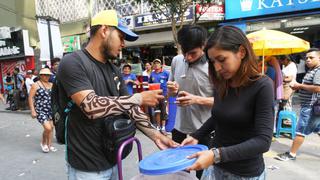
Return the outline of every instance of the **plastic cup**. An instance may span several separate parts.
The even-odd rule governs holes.
[[[160,88],[160,83],[150,83],[149,86],[149,90],[159,90]]]

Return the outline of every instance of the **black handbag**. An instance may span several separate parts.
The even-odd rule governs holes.
[[[117,162],[117,155],[120,145],[126,140],[130,138],[135,136],[136,128],[135,123],[126,115],[120,115],[116,116],[106,117],[104,120],[104,126],[105,128],[103,134],[103,143],[104,147],[105,155],[109,163],[113,164],[114,166]],[[132,149],[132,144],[125,146],[124,150],[123,151],[121,159],[123,159],[127,157],[131,151]]]

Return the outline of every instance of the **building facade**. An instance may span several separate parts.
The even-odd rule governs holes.
[[[311,47],[320,47],[320,0],[225,0],[225,7],[226,11],[224,24],[228,24],[237,26],[247,33],[263,29],[273,29],[282,31],[299,37],[310,42]]]

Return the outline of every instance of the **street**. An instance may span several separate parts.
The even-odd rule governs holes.
[[[1,144],[0,149],[0,180],[33,180],[46,179],[48,180],[67,179],[64,157],[64,146],[53,143],[58,149],[58,152],[43,153],[40,148],[40,143],[42,128],[36,120],[31,118],[28,112],[5,112],[3,105],[0,105],[0,140]],[[277,179],[300,180],[298,179],[313,180],[319,179],[320,155],[320,136],[313,134],[306,138],[306,140],[299,152],[296,161],[282,162],[274,159],[276,154],[288,150],[291,143],[291,139],[284,137],[279,138],[273,143],[269,152],[265,153],[265,159],[267,171],[267,179],[277,180]],[[124,179],[129,179],[138,174],[138,159],[136,147],[127,159],[123,160],[123,169]],[[142,142],[142,149],[144,157],[149,154],[158,150],[154,144],[139,131],[136,136]]]

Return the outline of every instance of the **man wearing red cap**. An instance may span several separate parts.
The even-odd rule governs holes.
[[[119,71],[110,61],[118,56],[121,50],[125,45],[124,40],[130,41],[134,41],[139,37],[121,23],[124,23],[117,16],[116,10],[104,10],[91,19],[90,40],[86,48],[80,51],[67,55],[61,60],[57,75],[58,84],[60,82],[66,95],[65,99],[70,97],[75,104],[68,115],[67,137],[66,141],[67,147],[67,153],[68,173],[69,179],[117,179],[117,170],[116,165],[109,162],[105,156],[105,150],[101,139],[102,135],[104,118],[126,113],[136,122],[136,126],[145,134],[154,141],[159,148],[163,149],[176,146],[176,143],[162,134],[152,127],[147,115],[138,106],[145,105],[154,106],[158,104],[159,100],[165,98],[161,94],[161,90],[153,91],[147,91],[132,95],[128,95],[127,89]]]

